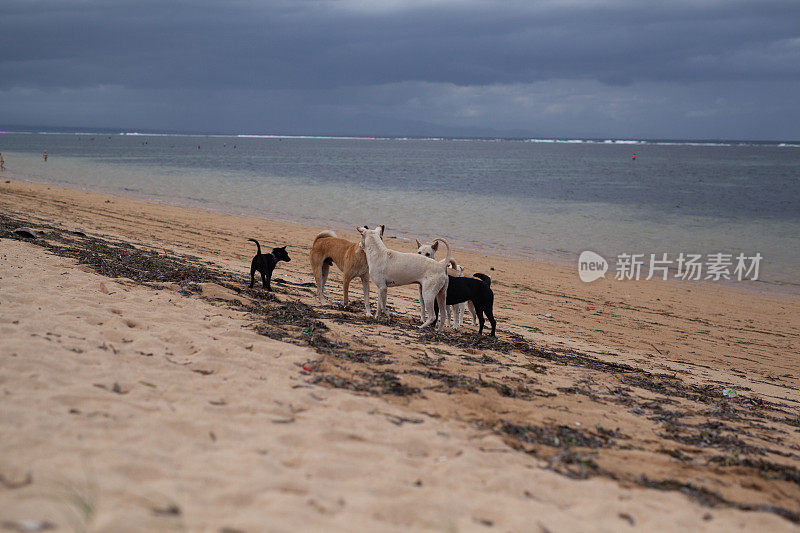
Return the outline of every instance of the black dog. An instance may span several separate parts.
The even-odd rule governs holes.
[[[256,244],[258,248],[257,253],[253,259],[251,264],[250,275],[250,288],[253,288],[255,271],[258,271],[261,275],[263,288],[271,292],[271,277],[275,267],[279,261],[283,261],[290,262],[291,260],[286,251],[286,247],[273,248],[272,252],[266,255],[262,255],[260,245],[258,241],[254,239],[248,239]]]
[[[449,276],[449,282],[447,290],[446,301],[446,305],[455,305],[468,301],[472,302],[479,321],[479,334],[482,334],[485,321],[484,314],[491,324],[491,336],[495,336],[496,321],[493,316],[493,292],[490,287],[491,281],[490,277],[484,274],[479,273],[475,273],[474,278]],[[435,311],[438,320],[438,305],[435,305]]]

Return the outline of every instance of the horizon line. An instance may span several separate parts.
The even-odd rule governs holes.
[[[526,136],[512,135],[506,136],[488,135],[484,136],[474,135],[457,136],[451,135],[358,134],[262,133],[230,133],[112,128],[102,127],[94,128],[86,127],[35,126],[6,125],[0,127],[0,134],[43,134],[85,135],[178,136],[252,138],[332,139],[353,140],[459,140],[508,141],[557,143],[633,144],[694,144],[705,145],[768,144],[792,146],[800,146],[800,139],[751,139],[647,137],[643,138],[606,136]]]

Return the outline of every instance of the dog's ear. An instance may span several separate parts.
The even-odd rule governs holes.
[[[369,229],[369,228],[366,224],[364,227],[365,229]]]
[[[365,230],[368,229],[365,225],[364,227],[356,227],[357,231],[362,235],[363,235]]]
[[[419,240],[417,239],[415,239],[416,244],[417,248],[420,248],[421,246],[421,244]]]
[[[439,243],[439,241],[436,241],[432,244],[431,248],[435,251],[439,250],[438,249]]]
[[[385,225],[380,225],[380,233],[381,237],[383,237],[385,229]]]

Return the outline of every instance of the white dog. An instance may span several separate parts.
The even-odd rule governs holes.
[[[362,237],[359,245],[366,253],[370,276],[378,288],[378,303],[376,317],[383,311],[388,318],[389,314],[386,307],[387,287],[414,284],[419,284],[421,291],[427,317],[419,328],[428,327],[436,318],[434,307],[435,298],[442,313],[446,313],[446,294],[449,279],[446,270],[451,258],[451,251],[446,239],[435,239],[444,243],[447,248],[447,258],[439,262],[416,253],[405,253],[387,249],[381,238],[386,227],[382,225],[373,230],[362,227],[357,228]],[[443,330],[445,319],[438,322],[438,329]]]
[[[454,306],[447,306],[447,320],[448,326],[452,327],[456,330],[463,325],[463,314],[465,305],[468,307],[471,314],[471,324],[476,324],[477,318],[474,306],[470,300],[465,303],[461,303]],[[435,254],[438,249],[438,241],[428,244],[421,244],[419,240],[415,239],[418,249],[416,253],[435,260]],[[457,272],[457,277],[464,277],[463,268],[451,259],[450,264]],[[421,318],[424,322],[426,318],[425,305],[424,307],[422,292],[420,286],[420,296]]]
[[[439,242],[435,241],[430,244],[421,244],[419,240],[415,239],[416,244],[418,248],[417,253],[418,254],[435,260],[435,254],[438,249]],[[421,319],[424,323],[427,317],[423,299],[422,290],[420,285],[419,290],[419,298],[421,313]]]
[[[466,304],[467,303],[463,302],[455,305],[448,306],[448,313],[447,318],[448,322],[448,326],[456,330],[463,324],[463,315]],[[457,273],[457,277],[464,277],[463,268],[454,261],[450,261]]]

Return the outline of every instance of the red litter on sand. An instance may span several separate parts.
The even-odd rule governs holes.
[[[308,372],[313,372],[314,370],[313,368],[307,365],[303,365],[302,368],[304,370]]]

